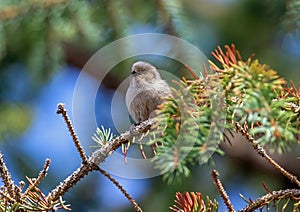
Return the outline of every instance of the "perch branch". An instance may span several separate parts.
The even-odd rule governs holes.
[[[264,206],[272,201],[281,199],[286,198],[290,198],[299,200],[300,196],[300,190],[298,189],[288,189],[284,190],[274,191],[265,195],[260,198],[257,199],[251,203],[241,210],[238,211],[241,212],[247,212],[254,211]]]
[[[213,170],[212,173],[212,175],[213,181],[216,186],[217,187],[220,194],[229,212],[233,212],[235,211],[231,202],[228,195],[227,194],[222,184],[222,183],[219,178],[218,179],[219,174],[217,170]]]
[[[154,119],[149,119],[132,128],[130,131],[125,132],[119,136],[113,139],[94,152],[92,154],[85,163],[82,163],[80,167],[69,176],[61,183],[48,194],[48,200],[53,201],[58,200],[58,198],[62,196],[71,188],[77,183],[86,175],[90,172],[94,170],[99,170],[99,165],[104,162],[107,157],[119,147],[123,144],[127,143],[136,136],[146,132],[151,129],[154,124]],[[66,111],[59,103],[59,112]]]
[[[237,122],[236,121],[235,125],[237,132],[239,132],[244,136],[245,136],[247,140],[258,153],[261,157],[265,158],[272,166],[285,176],[293,183],[296,183],[300,188],[300,183],[296,176],[293,175],[287,171],[274,161],[266,152],[263,148],[263,147],[259,145],[251,135]]]
[[[117,137],[113,139],[105,145],[103,146],[99,149],[94,152],[93,153],[89,160],[98,165],[104,162],[104,161],[109,155],[123,144],[125,144],[135,137],[144,133],[151,129],[151,128],[154,124],[154,120],[153,119],[149,119],[145,121],[136,126],[129,131],[124,132],[124,133]]]
[[[54,189],[49,193],[47,198],[49,202],[58,200],[59,198],[60,197],[64,195],[67,191],[75,185],[86,175],[91,171],[96,170],[99,168],[94,164],[89,162],[85,163],[82,163],[80,167],[69,176],[61,183]]]

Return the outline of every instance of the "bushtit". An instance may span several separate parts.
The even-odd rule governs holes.
[[[152,114],[157,107],[159,105],[163,102],[163,98],[172,95],[169,87],[167,83],[163,80],[162,80],[160,75],[156,68],[152,65],[146,62],[138,61],[132,65],[131,71],[130,82],[126,95],[126,105],[131,116],[136,123],[138,123],[148,119],[149,117],[153,117],[154,114]]]

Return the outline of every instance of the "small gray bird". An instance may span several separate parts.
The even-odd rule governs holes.
[[[126,105],[131,116],[137,124],[149,118],[154,116],[153,111],[163,102],[163,98],[168,96],[172,96],[171,91],[167,83],[163,80],[162,80],[160,75],[156,68],[152,65],[146,62],[142,61],[138,61],[132,65],[131,71],[130,82],[126,95]]]

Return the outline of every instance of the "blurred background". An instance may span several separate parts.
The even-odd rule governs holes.
[[[77,78],[84,65],[93,54],[106,45],[120,38],[140,33],[164,33],[177,36],[197,46],[209,59],[213,60],[210,53],[219,46],[234,43],[244,59],[254,53],[261,63],[267,63],[288,81],[293,80],[297,86],[300,80],[299,68],[300,64],[300,1],[292,0],[171,0],[124,0],[90,0],[82,1],[60,0],[0,0],[0,149],[15,181],[25,180],[25,176],[36,177],[42,168],[46,158],[50,158],[52,162],[47,177],[41,182],[41,188],[46,194],[79,166],[80,160],[65,124],[60,116],[56,115],[56,105],[61,102],[65,103],[72,119],[72,97]],[[239,196],[239,192],[248,198],[253,199],[266,192],[261,185],[262,181],[271,189],[281,189],[293,186],[254,153],[249,145],[243,143],[237,138],[231,147],[224,147],[227,154],[223,156],[214,155],[215,166],[203,165],[193,168],[192,176],[184,180],[181,185],[166,185],[160,177],[140,180],[133,180],[115,177],[146,211],[168,211],[168,207],[173,205],[176,191],[200,191],[204,196],[208,195],[219,199],[217,192],[211,180],[210,172],[212,168],[218,169],[224,184],[234,205],[240,209],[246,204]],[[66,194],[64,198],[72,207],[72,211],[133,211],[131,205],[109,181],[98,173],[92,173]],[[111,112],[111,104],[114,91],[129,74],[130,65],[134,57],[115,66],[105,77],[98,90],[95,111],[98,124],[112,129],[115,134],[121,133],[115,129]],[[299,164],[296,158],[299,154],[299,147],[295,147],[293,152],[273,156],[285,167],[293,173],[300,175]],[[179,68],[177,62],[161,59],[154,61],[156,66],[179,76],[192,77]],[[89,154],[95,144],[91,138],[82,143]],[[85,78],[88,83],[96,83],[97,79],[92,75],[86,74]],[[128,119],[128,115],[119,109],[120,118]],[[220,200],[220,211],[226,210]],[[119,93],[122,99],[125,93]]]

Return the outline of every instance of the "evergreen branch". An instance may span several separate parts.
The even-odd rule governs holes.
[[[50,159],[46,159],[43,169],[39,174],[37,178],[35,179],[25,191],[22,195],[22,198],[26,197],[27,193],[33,189],[37,187],[37,186],[46,175],[50,165]]]
[[[98,167],[98,171],[103,175],[109,179],[122,193],[132,204],[136,210],[138,212],[142,212],[142,210],[135,200],[130,196],[124,188],[120,185],[118,181],[117,181],[112,177],[105,171],[102,169]]]
[[[282,174],[288,178],[292,183],[296,183],[300,188],[300,181],[297,179],[298,178],[287,171],[283,168],[270,157],[263,148],[263,147],[259,145],[251,135],[237,122],[235,123],[236,129],[236,131],[242,134],[252,146],[254,150],[256,150],[259,155],[264,158],[277,170]]]
[[[285,190],[273,191],[257,199],[250,203],[244,208],[241,210],[238,211],[241,212],[251,212],[263,207],[264,206],[268,204],[272,201],[274,201],[286,198],[291,198],[297,200],[299,200],[300,196],[300,190],[298,189],[287,189]]]
[[[153,139],[149,141],[149,145],[156,143],[163,144],[156,148],[156,154],[152,161],[157,169],[164,173],[163,179],[167,179],[167,183],[179,181],[181,176],[188,176],[190,172],[189,165],[207,162],[213,152],[222,153],[218,145],[221,139],[226,138],[223,134],[224,128],[234,133],[235,122],[246,123],[250,134],[261,145],[268,145],[272,151],[275,147],[278,152],[288,148],[290,143],[295,142],[299,133],[299,91],[294,88],[287,88],[287,82],[266,65],[260,63],[250,57],[246,61],[242,61],[242,57],[234,45],[226,46],[224,51],[219,47],[212,55],[222,64],[220,68],[211,62],[211,70],[217,73],[205,76],[204,78],[178,82],[178,89],[173,89],[173,99],[168,99],[159,107],[157,127],[153,133]]]
[[[62,116],[64,119],[66,123],[73,140],[73,141],[82,160],[82,163],[86,163],[87,162],[87,158],[84,152],[83,147],[82,147],[73,127],[71,121],[63,104],[59,103],[58,106],[57,114],[62,114]]]
[[[262,145],[268,144],[271,150],[276,149],[279,153],[288,148],[289,143],[294,142],[300,132],[298,124],[299,122],[299,111],[297,112],[299,101],[299,97],[295,88],[288,88],[286,81],[282,78],[273,70],[266,65],[262,64],[250,57],[245,61],[242,61],[239,53],[233,44],[231,47],[225,45],[225,53],[220,47],[212,53],[216,60],[221,63],[221,68],[211,62],[211,70],[216,72],[220,79],[220,84],[222,85],[225,96],[227,116],[227,120],[231,121],[234,127],[234,121],[242,123],[247,123],[251,135],[256,138],[258,143]],[[228,128],[233,128],[227,125]]]
[[[0,20],[7,20],[15,18],[18,16],[23,15],[32,11],[32,9],[47,8],[65,3],[70,0],[30,0],[26,1],[31,4],[30,5],[22,6],[11,5],[0,9]]]
[[[5,163],[3,157],[3,155],[0,151],[0,177],[1,177],[5,187],[7,189],[8,193],[11,198],[15,198],[15,186],[14,181],[13,181],[10,173]]]
[[[222,153],[218,145],[223,137],[223,132],[225,116],[224,110],[222,110],[223,103],[222,92],[220,92],[219,79],[217,75],[208,75],[203,78],[189,81],[183,80],[177,83],[178,88],[173,90],[173,98],[166,100],[159,108],[157,119],[157,129],[151,133],[152,137],[148,144],[155,144],[153,143],[163,144],[156,147],[156,156],[151,160],[155,163],[155,167],[164,174],[163,179],[169,183],[180,182],[182,178],[190,175],[191,173],[189,165],[207,163],[213,153]]]
[[[219,178],[218,179],[219,174],[217,170],[213,170],[212,173],[212,175],[213,181],[217,188],[227,208],[229,212],[233,212],[235,211],[231,202],[228,195],[227,194],[222,184],[222,183]]]

